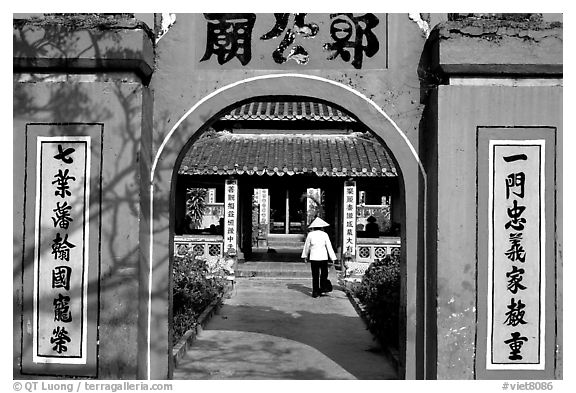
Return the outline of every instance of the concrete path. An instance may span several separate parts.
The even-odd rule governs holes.
[[[311,298],[311,279],[256,279],[240,278],[230,298],[226,299],[220,311],[210,321],[174,372],[174,379],[296,379],[300,380],[319,379],[396,379],[396,374],[393,367],[369,332],[344,293],[335,284],[333,293],[317,298]],[[334,284],[336,280],[332,269],[330,276]]]

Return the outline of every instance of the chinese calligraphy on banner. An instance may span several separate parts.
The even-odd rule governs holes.
[[[225,197],[224,206],[225,210],[224,223],[224,253],[228,252],[233,249],[236,253],[237,241],[237,219],[238,187],[237,180],[226,180],[225,185]]]
[[[89,250],[88,238],[89,218],[87,206],[89,198],[90,137],[38,137],[38,163],[36,215],[34,309],[33,331],[37,333],[34,336],[34,361],[49,363],[86,363],[86,306],[87,258]]]
[[[25,234],[23,284],[24,299],[23,304],[23,347],[22,374],[83,376],[92,377],[97,376],[98,284],[100,233],[100,203],[102,126],[93,124],[31,124],[26,127],[27,143],[26,167]]]
[[[198,15],[197,36],[206,45],[197,47],[197,56],[200,68],[214,68],[218,66],[236,67],[277,68],[281,65],[295,67],[305,66],[309,68],[380,69],[387,68],[387,15],[367,13],[336,13],[328,14],[284,13],[264,14],[242,13],[207,13]]]
[[[545,223],[544,172],[545,140],[499,140],[489,142],[489,207],[488,304],[488,336],[487,369],[544,369],[545,364],[543,355],[545,327]]]
[[[259,224],[263,224],[265,225],[269,224],[269,208],[268,199],[269,201],[268,188],[262,189],[256,189],[258,199],[257,202],[259,206]]]
[[[343,249],[343,253],[346,253],[351,256],[355,255],[356,247],[356,182],[352,181],[346,181],[344,185],[344,215],[343,236],[344,242]]]

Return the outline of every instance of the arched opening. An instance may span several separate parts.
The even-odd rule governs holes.
[[[423,378],[425,325],[423,292],[424,288],[424,209],[425,175],[417,155],[405,135],[384,113],[365,97],[346,86],[320,78],[300,75],[271,75],[238,82],[212,94],[193,107],[174,127],[164,140],[152,165],[151,176],[149,223],[149,274],[146,278],[149,284],[147,291],[148,303],[144,310],[147,317],[141,320],[149,333],[140,360],[147,368],[141,370],[149,378],[170,378],[171,368],[171,345],[169,336],[170,300],[171,285],[170,277],[175,227],[175,187],[177,170],[188,149],[200,136],[206,127],[233,108],[255,98],[273,97],[279,94],[283,97],[304,97],[321,102],[328,102],[337,108],[345,108],[383,144],[387,147],[398,171],[403,229],[401,235],[402,284],[401,299],[404,322],[401,355],[405,379]]]

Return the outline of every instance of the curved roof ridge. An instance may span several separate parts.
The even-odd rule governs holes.
[[[327,103],[310,100],[287,100],[281,101],[264,100],[260,101],[251,101],[236,107],[221,117],[221,120],[255,120],[292,121],[296,120],[323,121],[356,122],[353,116],[338,108]]]

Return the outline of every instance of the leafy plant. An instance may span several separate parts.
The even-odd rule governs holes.
[[[173,274],[173,342],[176,343],[183,335],[188,330],[195,326],[199,315],[215,300],[223,294],[224,290],[224,285],[221,279],[217,278],[207,278],[208,268],[206,261],[202,259],[189,255],[176,255],[174,259]]]
[[[395,253],[373,263],[370,266],[366,271],[359,286],[354,289],[355,294],[365,307],[369,320],[369,327],[372,332],[384,342],[392,346],[398,346],[399,322],[400,294],[400,270],[399,255]]]
[[[195,228],[198,228],[201,224],[204,213],[206,206],[206,199],[208,190],[205,188],[187,188],[186,197],[186,214],[190,219]]]

